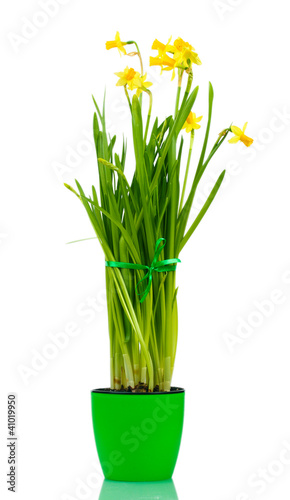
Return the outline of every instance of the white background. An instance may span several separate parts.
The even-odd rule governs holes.
[[[18,496],[22,500],[97,499],[103,481],[94,443],[90,411],[90,389],[109,384],[108,332],[104,294],[104,258],[95,240],[66,246],[66,242],[94,235],[80,202],[62,186],[62,181],[73,183],[76,176],[87,189],[98,180],[92,142],[92,92],[100,103],[107,87],[107,112],[111,132],[130,134],[130,121],[121,89],[116,88],[114,72],[138,61],[119,57],[118,51],[105,51],[105,41],[113,39],[118,28],[123,39],[137,39],[147,67],[152,42],[180,36],[195,46],[204,65],[195,68],[195,82],[201,84],[195,112],[204,116],[192,160],[193,170],[206,124],[208,80],[213,82],[215,97],[211,141],[233,121],[238,127],[249,121],[248,134],[256,139],[251,149],[226,143],[213,160],[198,196],[202,198],[224,167],[228,169],[225,185],[182,256],[178,270],[180,333],[174,384],[186,387],[186,414],[183,441],[174,480],[180,500],[289,500],[290,485],[290,451],[285,455],[285,445],[290,449],[289,360],[290,335],[289,164],[290,99],[289,94],[289,9],[286,0],[232,0],[119,2],[63,0],[55,15],[43,16],[45,1],[17,0],[1,3],[1,190],[0,205],[1,301],[1,457],[1,498],[6,498],[7,451],[6,446],[6,397],[10,391],[18,393],[19,476]],[[170,83],[170,75],[151,69],[147,78],[154,83],[154,112],[163,117],[173,111],[176,82]],[[23,370],[31,369],[34,355],[46,352],[52,336],[72,327],[75,336],[40,369],[23,377]],[[88,487],[83,497],[75,490],[94,472],[96,485]],[[249,484],[261,474],[267,474],[255,487]],[[27,20],[41,27],[27,29]],[[71,151],[78,152],[72,167]]]

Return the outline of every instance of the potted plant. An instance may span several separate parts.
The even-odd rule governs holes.
[[[198,163],[192,175],[191,157],[195,134],[200,127],[201,116],[197,117],[192,110],[198,94],[198,86],[192,90],[193,66],[202,64],[193,47],[179,38],[166,44],[155,40],[152,47],[156,52],[149,65],[160,66],[162,71],[172,72],[172,80],[177,75],[177,88],[174,116],[169,115],[160,123],[157,117],[153,122],[151,116],[153,99],[138,45],[135,41],[122,42],[118,32],[114,41],[106,43],[106,49],[117,48],[122,55],[139,58],[140,70],[127,66],[123,72],[117,73],[117,86],[123,87],[131,114],[135,161],[134,173],[130,181],[126,174],[126,143],[124,139],[120,154],[114,151],[116,136],[110,138],[106,130],[105,101],[101,112],[94,98],[95,110],[93,128],[98,163],[99,187],[92,187],[91,195],[86,195],[80,184],[76,181],[77,190],[66,184],[67,188],[79,198],[88,215],[105,256],[105,266],[110,347],[111,388],[92,390],[92,413],[96,443],[100,460],[106,479],[128,481],[170,480],[176,463],[181,439],[184,413],[184,389],[171,386],[176,353],[178,327],[176,273],[180,254],[209,208],[223,181],[225,170],[220,174],[206,202],[193,222],[189,225],[189,218],[195,195],[201,179],[210,161],[230,133],[234,134],[229,143],[243,142],[247,148],[254,141],[245,135],[246,123],[243,129],[233,126],[226,127],[218,135],[212,147],[208,150],[214,92],[210,82],[209,87],[208,119]],[[187,149],[186,162],[183,169],[183,149]],[[134,51],[126,53],[127,46],[134,46]]]

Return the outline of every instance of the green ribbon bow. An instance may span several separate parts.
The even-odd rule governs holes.
[[[143,295],[139,302],[141,303],[145,300],[150,290],[152,282],[153,276],[153,272],[167,272],[176,270],[177,264],[181,262],[181,260],[177,258],[169,259],[157,262],[159,257],[166,244],[166,238],[159,238],[156,243],[155,248],[155,252],[153,260],[150,266],[138,264],[110,261],[105,262],[106,267],[117,268],[130,269],[147,270],[147,272],[143,278],[137,283],[136,287],[136,291],[137,295]],[[142,292],[138,294],[138,288],[141,283],[146,280],[149,280],[146,289]],[[161,247],[160,244],[163,240],[165,242]]]

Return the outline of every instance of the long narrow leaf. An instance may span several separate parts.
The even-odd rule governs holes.
[[[178,255],[182,249],[189,239],[195,230],[206,213],[208,209],[213,201],[222,183],[223,179],[225,175],[225,170],[224,170],[219,177],[214,186],[209,196],[198,215],[193,223],[183,238],[181,242],[178,251]]]

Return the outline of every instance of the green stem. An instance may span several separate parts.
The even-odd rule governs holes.
[[[186,101],[191,89],[192,84],[193,80],[193,75],[191,67],[188,71],[188,79],[186,88],[182,102],[181,107],[183,106]]]
[[[141,53],[138,45],[134,40],[134,43],[136,47],[137,52],[140,62],[141,73],[141,77],[143,76],[144,72],[143,63]]]
[[[114,351],[115,343],[114,326],[112,310],[112,295],[111,282],[107,268],[106,269],[106,293],[107,299],[108,321],[109,330],[110,350],[110,362],[111,384],[112,391],[115,387],[115,370],[114,361],[115,353]]]
[[[149,107],[146,124],[144,139],[144,148],[145,148],[148,132],[150,120],[151,116],[153,99],[152,100],[152,95],[151,91],[150,91],[144,87],[142,87],[142,90],[146,92],[149,96]]]
[[[133,41],[130,41],[126,42],[127,45],[134,44],[136,48],[137,54],[139,58],[140,62],[140,64],[141,78],[144,74],[144,71],[143,62],[140,50],[138,45],[137,42],[132,40]],[[140,105],[142,108],[142,95],[141,93],[140,100]]]
[[[178,211],[178,184],[177,171],[173,169],[176,161],[176,136],[174,136],[168,151],[168,174],[169,182],[172,182],[175,187],[172,193],[170,201],[167,210],[167,224],[166,233],[167,245],[165,250],[166,252],[166,258],[175,258],[176,223]],[[166,331],[165,342],[164,377],[164,391],[170,391],[172,372],[173,340],[172,306],[175,288],[175,272],[169,272],[165,282]]]
[[[124,88],[125,94],[127,98],[130,109],[131,112],[132,110],[132,106],[128,92],[127,87],[127,85],[125,85]]]
[[[191,132],[190,140],[190,144],[187,162],[186,169],[183,186],[181,198],[180,200],[179,213],[179,215],[182,209],[185,193],[188,175],[191,158],[193,146],[194,138],[194,128]]]
[[[115,273],[113,273],[113,276],[118,294],[125,313],[131,323],[140,343],[141,348],[143,351],[146,361],[148,370],[149,380],[149,391],[153,392],[154,386],[154,370],[152,360],[147,346],[146,345],[135,314],[134,308],[125,285],[120,272],[119,269],[115,269]]]
[[[141,76],[143,76],[144,72],[143,63],[141,53],[138,45],[136,41],[133,40],[125,42],[127,43],[125,44],[128,45],[134,44],[136,48],[137,54],[139,58],[140,62],[141,72]]]
[[[179,69],[178,72],[178,83],[176,99],[175,108],[175,119],[176,117],[178,112],[179,106],[180,96],[181,92],[182,78],[184,70]]]

